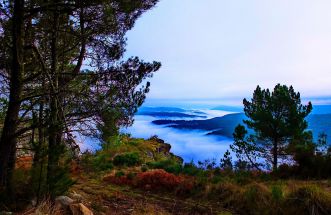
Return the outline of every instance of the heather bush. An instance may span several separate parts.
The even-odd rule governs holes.
[[[143,189],[158,190],[163,190],[172,191],[179,187],[183,181],[183,177],[177,176],[171,173],[166,172],[165,170],[159,169],[154,169],[156,170],[146,171],[148,172],[139,173],[137,176],[136,186]]]

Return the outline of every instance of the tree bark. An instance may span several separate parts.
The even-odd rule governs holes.
[[[14,1],[12,39],[13,40],[12,49],[12,64],[10,74],[10,88],[9,103],[0,140],[0,185],[6,189],[8,195],[13,195],[12,179],[13,171],[15,166],[17,138],[16,131],[18,126],[19,120],[19,113],[21,102],[21,97],[23,86],[23,76],[24,66],[23,62],[24,32],[24,0],[16,0]]]
[[[57,133],[58,135],[59,117],[59,105],[58,101],[57,94],[59,90],[58,83],[59,77],[57,68],[58,64],[57,41],[57,34],[59,23],[59,13],[57,7],[53,14],[53,25],[51,43],[51,70],[52,82],[50,92],[50,119],[48,131],[49,132],[48,141],[48,158],[47,173],[47,177],[48,191],[51,196],[54,190],[54,180],[53,175],[58,163],[59,156],[57,150],[59,144],[57,140],[58,140]],[[58,2],[55,0],[54,3]]]

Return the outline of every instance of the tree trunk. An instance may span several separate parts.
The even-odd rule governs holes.
[[[59,108],[58,97],[57,99],[59,89],[58,84],[58,78],[59,80],[57,67],[58,62],[57,43],[57,34],[59,23],[59,14],[57,10],[53,13],[53,25],[51,43],[51,72],[52,80],[50,94],[50,120],[49,124],[48,151],[47,179],[48,191],[51,196],[54,190],[54,179],[53,175],[55,171],[58,164],[59,156],[58,148],[60,143],[57,142],[58,138],[57,136],[59,127]],[[53,2],[57,3],[56,0]]]
[[[12,37],[13,41],[12,48],[12,64],[10,74],[10,88],[9,103],[4,123],[2,134],[0,140],[0,185],[5,187],[8,195],[12,196],[13,192],[12,187],[12,179],[13,171],[15,166],[15,162],[17,139],[16,133],[19,121],[19,113],[21,102],[21,97],[23,85],[22,79],[23,75],[24,67],[23,62],[23,46],[24,30],[23,32],[24,24],[24,0],[14,0],[13,22]]]

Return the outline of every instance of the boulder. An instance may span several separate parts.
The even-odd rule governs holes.
[[[70,205],[70,209],[72,213],[72,215],[93,215],[93,212],[84,205],[81,203],[77,203],[79,204],[72,204]]]

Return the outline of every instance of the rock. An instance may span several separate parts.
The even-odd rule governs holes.
[[[70,209],[72,213],[72,215],[93,215],[93,212],[84,205],[81,203],[77,203],[79,204],[72,204],[70,205]]]
[[[158,142],[156,143],[162,143],[160,144],[164,143],[164,140],[160,139],[157,135],[155,135],[151,137],[150,136],[149,140],[154,141]]]
[[[168,154],[170,153],[171,145],[167,143],[163,143],[160,145],[161,146],[157,148],[157,152],[160,153]]]
[[[154,156],[152,152],[151,151],[147,151],[146,153],[148,157],[153,158]]]
[[[74,200],[67,196],[60,196],[56,198],[55,201],[56,204],[60,204],[62,206],[68,206],[74,203]]]
[[[70,214],[70,205],[74,203],[74,202],[75,201],[67,196],[60,196],[55,199],[55,207],[60,208],[64,213],[65,214]]]

